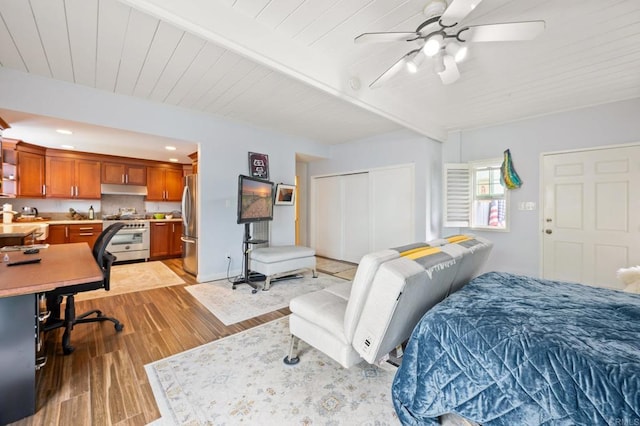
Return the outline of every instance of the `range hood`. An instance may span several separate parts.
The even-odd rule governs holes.
[[[147,196],[147,186],[133,185],[107,184],[101,184],[101,193],[104,194],[127,195],[132,195]]]

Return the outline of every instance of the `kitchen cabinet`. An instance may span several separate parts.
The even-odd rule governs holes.
[[[198,172],[198,153],[196,152],[193,153],[188,155],[189,157],[192,161],[192,166],[191,173],[187,173],[190,174],[197,174]]]
[[[181,201],[183,187],[182,172],[182,168],[151,167],[147,167],[147,201]]]
[[[181,239],[182,233],[182,222],[178,221],[160,221],[156,222],[151,222],[150,247],[150,257],[152,260],[164,258],[177,257],[181,257],[182,253],[182,243]]]
[[[147,182],[147,168],[143,165],[103,162],[102,165],[102,173],[101,182],[106,184],[145,185]]]
[[[17,141],[5,139],[2,141],[0,137],[1,143],[2,169],[2,188],[1,192],[3,196],[12,197],[16,196],[17,192],[16,180],[17,170],[17,159],[15,147]],[[0,127],[1,129],[1,122]]]
[[[16,196],[27,198],[41,198],[45,196],[45,152],[44,148],[20,142],[16,146],[16,169],[17,189]]]
[[[82,199],[101,199],[101,194],[100,178],[101,166],[99,161],[91,159],[74,158],[68,157],[46,156],[46,196],[49,198]]]
[[[46,241],[50,244],[59,244],[85,242],[91,247],[92,247],[102,231],[102,223],[85,223],[83,224],[49,224],[49,234]]]

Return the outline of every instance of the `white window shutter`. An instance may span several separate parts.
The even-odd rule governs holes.
[[[444,210],[443,214],[444,218],[443,222],[443,227],[469,227],[470,223],[471,200],[470,191],[470,169],[468,164],[456,164],[450,163],[444,165]]]

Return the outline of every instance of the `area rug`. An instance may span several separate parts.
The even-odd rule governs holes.
[[[88,292],[78,293],[75,298],[76,301],[93,299],[98,298],[157,288],[186,283],[182,279],[163,263],[159,261],[153,261],[151,262],[145,262],[115,265],[111,269],[111,274],[110,291],[106,291],[102,289]]]
[[[300,278],[272,282],[269,292],[258,290],[256,294],[252,293],[253,288],[246,284],[239,284],[234,291],[230,282],[226,280],[222,280],[187,286],[186,290],[191,294],[220,320],[226,325],[233,324],[289,306],[289,301],[297,296],[324,288],[337,283],[348,283],[343,279],[326,274],[318,273],[318,278],[313,278],[310,273],[306,273]],[[263,283],[257,283],[260,290]]]
[[[224,425],[237,424],[256,425],[263,424],[286,425],[399,425],[391,399],[391,386],[395,370],[391,368],[381,368],[364,362],[346,370],[321,352],[301,342],[300,363],[294,366],[287,366],[282,361],[289,347],[288,316],[146,365],[145,368],[162,418],[152,424],[157,425]]]

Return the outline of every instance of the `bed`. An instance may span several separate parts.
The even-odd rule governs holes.
[[[462,289],[427,312],[414,329],[393,382],[392,393],[395,408],[402,424],[438,424],[438,417],[450,412],[482,425],[640,425],[640,295],[605,289],[496,272],[490,272],[477,277]]]

